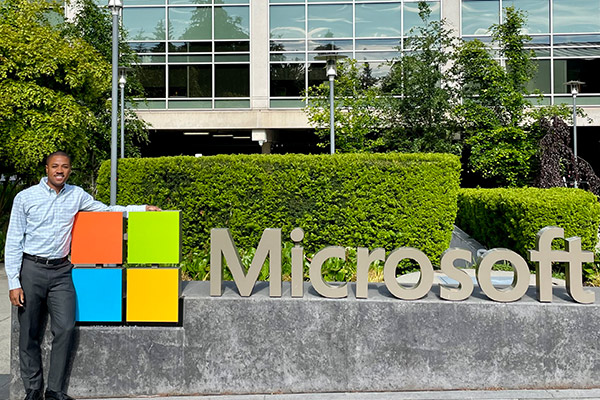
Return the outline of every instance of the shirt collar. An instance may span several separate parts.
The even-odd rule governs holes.
[[[54,192],[55,194],[55,190],[49,186],[47,182],[48,178],[46,177],[42,177],[39,184],[41,188],[47,192]],[[66,191],[69,185],[65,184],[61,189],[57,195]]]

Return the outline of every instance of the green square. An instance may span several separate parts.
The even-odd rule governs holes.
[[[129,212],[128,222],[127,245],[127,262],[133,264],[176,264],[180,263],[181,253],[181,238],[180,211],[162,211],[160,212]]]

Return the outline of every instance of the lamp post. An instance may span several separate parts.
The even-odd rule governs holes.
[[[120,119],[121,135],[120,139],[121,158],[125,158],[125,145],[124,140],[125,134],[125,126],[124,111],[125,107],[124,98],[124,90],[126,82],[126,78],[127,72],[131,69],[127,67],[119,67],[119,76],[120,98],[121,103],[120,108]]]
[[[323,55],[319,55],[315,57],[315,60],[326,60],[326,75],[328,76],[330,84],[330,154],[335,154],[335,132],[334,101],[334,81],[337,74],[337,60],[343,59],[348,56],[336,54],[325,54]]]
[[[111,163],[110,186],[110,205],[116,205],[117,173],[117,136],[118,90],[117,86],[118,82],[118,73],[119,51],[118,47],[119,35],[119,15],[123,5],[121,0],[109,0],[108,6],[112,14],[112,94],[111,101],[112,107],[111,114],[112,118],[111,129]]]
[[[575,161],[577,163],[578,152],[577,151],[577,125],[576,102],[576,97],[580,90],[581,85],[586,83],[577,80],[573,80],[565,83],[569,88],[573,99],[573,108],[572,112],[573,116],[573,145]],[[578,184],[577,180],[575,177],[574,187],[577,188]]]

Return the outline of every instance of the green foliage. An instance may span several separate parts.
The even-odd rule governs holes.
[[[14,198],[19,191],[24,187],[15,181],[4,180],[0,182],[0,259],[4,258],[4,250],[6,235],[10,219],[10,214]]]
[[[209,248],[210,228],[228,227],[239,249],[255,248],[265,228],[282,228],[282,240],[286,242],[293,227],[302,227],[306,234],[302,244],[307,255],[329,245],[376,247],[383,247],[390,251],[397,247],[409,246],[418,248],[436,260],[449,244],[455,218],[460,162],[455,156],[443,154],[343,154],[335,156],[283,155],[220,156],[196,158],[192,157],[170,157],[150,159],[127,159],[119,162],[117,203],[122,204],[155,204],[164,209],[182,209],[183,252],[188,254]],[[101,166],[98,182],[98,199],[104,202],[109,199],[109,162]]]
[[[386,149],[414,152],[442,152],[459,153],[459,148],[454,141],[456,127],[450,111],[459,104],[458,92],[456,88],[454,71],[448,68],[448,64],[454,60],[457,46],[455,35],[444,20],[438,21],[430,19],[431,10],[425,2],[419,2],[419,10],[423,25],[417,29],[413,28],[406,42],[407,51],[395,60],[389,74],[383,81],[383,90],[391,93],[395,96],[390,100],[389,127],[385,134]]]
[[[360,70],[357,65],[355,60],[348,60],[338,64],[337,76],[334,83],[334,108],[336,151],[345,152],[377,151],[382,148],[381,131],[386,124],[385,120],[387,103],[380,89],[373,85],[374,81],[370,67]],[[330,135],[330,89],[329,82],[325,82],[318,86],[309,88],[306,94],[310,99],[304,110],[308,117],[309,122],[315,129],[316,134],[323,140],[322,145],[328,147]]]
[[[494,50],[478,40],[465,42],[459,50],[455,69],[461,77],[460,82],[463,93],[463,104],[456,108],[456,113],[462,126],[466,144],[470,150],[469,167],[472,172],[478,173],[485,179],[497,186],[523,186],[531,183],[537,165],[536,158],[540,136],[523,123],[531,108],[531,104],[525,96],[529,94],[526,86],[535,73],[535,65],[532,60],[533,52],[525,50],[525,44],[532,39],[520,33],[525,22],[524,13],[512,7],[507,7],[504,24],[491,26],[493,42],[499,49],[497,54],[505,60],[505,68],[493,57]]]
[[[600,205],[596,196],[591,193],[579,189],[559,188],[544,189],[534,188],[522,188],[510,189],[463,189],[459,190],[457,225],[488,247],[504,247],[514,250],[527,259],[527,250],[535,248],[536,233],[545,226],[557,226],[565,229],[565,237],[581,236],[583,249],[593,251],[598,239],[597,235],[600,222]]]
[[[470,163],[473,171],[480,173],[484,178],[494,180],[498,185],[512,187],[523,186],[532,181],[534,175],[537,171],[536,156],[538,149],[536,140],[540,138],[536,136],[532,137],[532,133],[518,127],[508,126],[482,131],[465,140],[471,147]]]
[[[79,163],[79,174],[74,175],[73,182],[89,187],[94,190],[94,180],[101,162],[110,157],[111,125],[112,121],[111,110],[111,85],[105,87],[104,93],[88,103],[89,107],[98,123],[87,131],[89,145],[86,158]],[[77,16],[70,22],[65,22],[62,27],[64,35],[71,38],[80,38],[93,46],[107,63],[112,63],[112,17],[108,7],[101,7],[93,0],[79,0]],[[119,41],[119,66],[132,67],[127,73],[127,78],[125,98],[126,103],[135,103],[134,98],[144,97],[144,91],[138,77],[137,55],[129,46],[125,38],[125,32],[121,26]],[[125,156],[130,157],[140,157],[139,144],[148,142],[147,124],[137,116],[133,110],[126,107],[125,114]],[[111,71],[108,71],[110,79]]]
[[[53,12],[60,12],[58,5],[46,2],[33,2],[25,0],[5,0],[0,5],[0,121],[0,172],[7,174],[15,173],[29,179],[39,174],[44,156],[58,149],[66,150],[72,154],[75,160],[84,160],[89,142],[87,131],[96,128],[98,122],[93,116],[89,104],[105,93],[109,84],[109,65],[99,58],[95,50],[81,39],[73,37],[66,38],[59,29],[48,21]]]

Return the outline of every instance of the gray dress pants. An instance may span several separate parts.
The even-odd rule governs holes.
[[[50,316],[51,330],[53,337],[47,388],[56,392],[64,392],[67,365],[69,359],[75,322],[75,292],[71,276],[72,264],[68,261],[58,265],[47,265],[24,259],[20,275],[21,285],[24,292],[25,302],[24,307],[19,307],[20,338],[19,345],[21,374],[25,389],[43,389],[43,375],[41,349],[41,344],[44,333],[44,323],[47,309]]]

